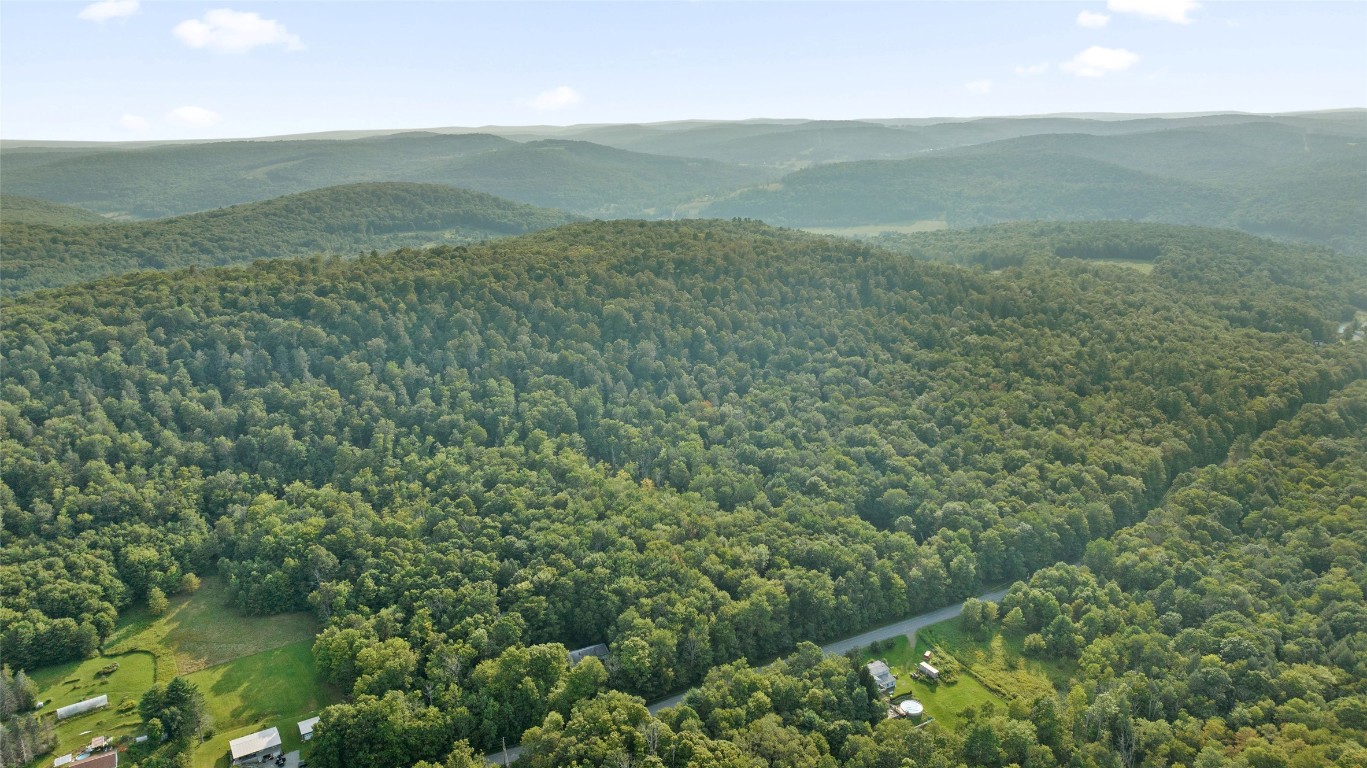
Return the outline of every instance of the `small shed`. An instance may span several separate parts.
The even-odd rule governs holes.
[[[918,670],[927,677],[932,680],[938,680],[939,674],[939,670],[925,661],[923,661],[918,664]]]
[[[62,720],[94,710],[108,706],[108,699],[107,695],[101,695],[80,702],[59,708],[56,712],[56,716],[58,720]]]
[[[234,762],[239,763],[256,759],[272,753],[281,746],[281,739],[278,728],[273,727],[268,729],[235,739],[230,741],[230,753]]]
[[[320,718],[316,716],[297,723],[302,741],[310,741],[313,735],[315,725],[319,722]]]
[[[609,654],[609,650],[607,645],[601,643],[570,651],[568,653],[570,665],[574,665],[588,657],[606,658]]]
[[[896,688],[896,677],[892,675],[888,666],[885,661],[879,660],[868,662],[866,666],[870,674],[878,685],[881,691],[888,692]]]

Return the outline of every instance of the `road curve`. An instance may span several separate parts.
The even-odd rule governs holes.
[[[827,654],[842,655],[854,649],[868,646],[875,642],[906,635],[914,646],[916,632],[927,626],[957,617],[961,613],[963,602],[941,608],[880,627],[822,646],[822,650]],[[649,704],[648,709],[652,714],[681,703],[688,691]],[[980,600],[998,602],[1008,590],[1002,588],[977,596]],[[488,762],[495,765],[504,765],[504,753],[500,751],[486,756]],[[522,749],[518,747],[508,747],[507,753],[509,762],[516,761]]]

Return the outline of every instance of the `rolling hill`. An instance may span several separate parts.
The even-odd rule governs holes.
[[[578,213],[605,216],[651,215],[658,209],[707,195],[720,194],[770,177],[772,172],[715,162],[635,153],[580,142],[545,140],[522,144],[489,134],[444,134],[417,132],[350,140],[240,141],[150,147],[145,149],[53,150],[28,149],[0,152],[0,184],[4,191],[79,206],[110,215],[139,219],[190,213],[341,184],[382,181],[424,182],[466,187],[533,204],[558,206]]]
[[[852,226],[905,223],[925,219],[944,219],[950,226],[961,227],[1016,220],[1079,220],[1120,219],[1234,227],[1259,234],[1331,244],[1348,252],[1367,253],[1367,145],[1354,134],[1309,130],[1275,123],[1247,122],[1111,136],[1056,134],[1023,137],[925,154],[906,160],[832,164],[789,174],[770,186],[749,189],[704,208],[705,215],[754,218],[791,226]]]
[[[52,226],[77,226],[109,223],[108,219],[92,211],[33,198],[14,195],[0,195],[0,222],[9,223],[19,223]]]
[[[57,286],[140,269],[235,264],[259,259],[326,253],[352,255],[365,251],[410,246],[467,243],[557,226],[578,219],[570,214],[509,201],[488,194],[435,185],[390,182],[339,186],[206,212],[146,222],[66,227],[5,221],[0,227],[3,238],[2,292],[8,293]]]

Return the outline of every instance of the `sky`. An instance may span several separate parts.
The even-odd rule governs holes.
[[[0,138],[114,141],[266,136],[334,130],[652,122],[685,119],[809,118],[824,119],[1003,115],[1090,112],[1294,111],[1367,106],[1367,2],[1195,2],[1191,0],[1096,0],[1092,2],[322,2],[142,2],[131,0],[68,3],[0,1]]]

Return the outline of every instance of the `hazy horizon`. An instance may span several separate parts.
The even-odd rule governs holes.
[[[268,137],[340,131],[400,131],[458,127],[566,126],[771,119],[858,120],[1036,116],[1084,113],[1162,114],[1239,112],[1272,114],[1367,107],[1367,4],[1322,2],[1198,3],[1187,0],[1115,0],[1081,3],[289,3],[140,3],[135,0],[105,0],[94,3],[5,2],[0,8],[0,83],[4,92],[0,136],[14,141],[162,141]]]

